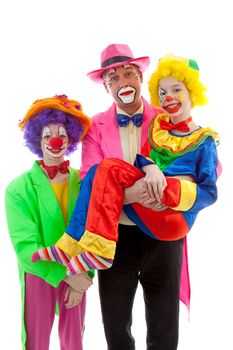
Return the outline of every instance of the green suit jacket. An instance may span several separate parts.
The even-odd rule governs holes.
[[[21,283],[23,314],[24,316],[25,273],[33,274],[41,278],[54,287],[57,287],[66,275],[66,269],[63,265],[53,262],[38,261],[34,263],[31,262],[32,254],[42,247],[53,245],[61,236],[65,231],[65,224],[61,209],[50,184],[46,176],[40,167],[37,160],[33,165],[32,169],[18,177],[9,184],[6,190],[6,195],[5,199],[7,220],[10,236],[17,256]],[[72,214],[81,183],[79,171],[69,168],[69,178],[68,221]]]

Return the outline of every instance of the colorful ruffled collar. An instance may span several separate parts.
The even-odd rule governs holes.
[[[182,135],[173,135],[169,131],[160,129],[160,124],[161,120],[169,121],[169,117],[164,113],[157,116],[152,120],[149,131],[149,139],[152,147],[158,151],[164,153],[172,155],[178,154],[181,155],[194,150],[202,143],[204,142],[207,137],[211,136],[215,141],[218,145],[219,140],[218,135],[213,129],[209,128],[201,128],[201,127],[194,131],[190,133]]]

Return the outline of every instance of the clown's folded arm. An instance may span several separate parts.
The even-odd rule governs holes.
[[[164,173],[166,177],[167,185],[164,191],[162,203],[174,210],[185,211],[196,213],[217,201],[217,187],[216,183],[217,179],[217,170],[219,162],[217,154],[216,143],[212,137],[208,137],[197,149],[181,157],[175,161],[164,170]],[[148,158],[138,154],[135,161],[135,167],[142,168],[147,165],[156,164],[156,157],[154,163],[153,158]],[[183,179],[183,176],[188,177]]]
[[[194,178],[194,182],[180,179],[167,178],[168,183],[168,187],[165,193],[164,204],[166,204],[174,210],[186,211],[192,213],[197,213],[201,210],[215,203],[217,199],[217,187],[216,183],[217,179],[217,172],[218,160],[216,148],[214,140],[209,139],[200,147],[198,149],[193,160],[193,174],[189,173]],[[178,198],[174,198],[176,194]]]
[[[41,222],[41,218],[38,214],[38,203],[37,194],[34,189],[31,180],[31,173],[27,172],[15,180],[9,185],[6,191],[5,202],[6,200],[6,212],[9,231],[12,242],[17,255],[20,272],[21,282],[24,277],[24,273],[29,273],[38,276],[54,287],[57,287],[61,281],[66,277],[66,270],[64,266],[58,263],[54,264],[51,263],[47,264],[41,260],[32,265],[31,258],[33,252],[53,242],[60,237],[54,233],[54,229],[53,226],[50,235],[44,236],[44,241],[42,241],[42,231],[43,222]],[[34,164],[34,169],[36,169],[38,165]],[[37,171],[40,171],[39,165]],[[42,173],[41,176],[45,176]]]

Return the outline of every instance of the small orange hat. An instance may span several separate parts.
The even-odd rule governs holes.
[[[91,123],[91,119],[83,113],[81,104],[77,101],[68,99],[67,95],[56,95],[52,97],[36,100],[32,105],[26,114],[22,121],[19,122],[19,126],[22,130],[28,121],[35,116],[41,111],[49,108],[63,111],[71,115],[80,121],[83,126],[84,130],[81,136],[81,141],[86,134]]]

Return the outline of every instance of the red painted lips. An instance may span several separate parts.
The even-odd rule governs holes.
[[[163,109],[170,114],[173,114],[178,112],[180,108],[181,104],[179,103],[174,103],[172,104],[168,104],[170,105],[163,106]]]

